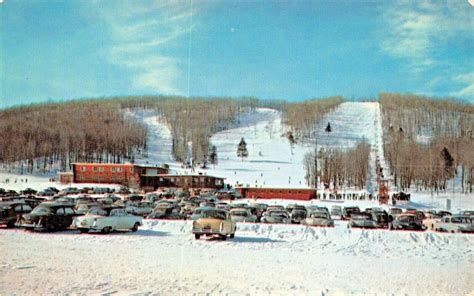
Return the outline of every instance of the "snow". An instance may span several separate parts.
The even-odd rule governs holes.
[[[224,242],[216,239],[195,240],[191,233],[191,221],[147,221],[137,233],[120,233],[109,235],[83,235],[73,232],[46,234],[30,233],[19,230],[0,231],[0,247],[3,251],[0,260],[0,294],[29,294],[32,290],[39,294],[142,294],[159,293],[165,295],[209,294],[222,295],[250,294],[255,295],[318,295],[376,294],[392,295],[419,294],[461,295],[473,291],[473,268],[474,235],[440,234],[432,232],[393,232],[385,230],[348,230],[343,222],[336,222],[336,228],[317,228],[295,225],[239,224],[235,239]]]

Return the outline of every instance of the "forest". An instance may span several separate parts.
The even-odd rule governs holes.
[[[331,188],[335,190],[349,187],[350,188],[363,189],[366,185],[369,168],[369,162],[370,144],[363,142],[358,144],[355,148],[346,150],[329,148],[317,150],[307,153],[304,157],[304,165],[306,173],[306,182],[308,186],[315,188],[319,182],[323,183],[325,188]]]
[[[474,121],[474,106],[453,100],[437,100],[427,97],[411,95],[402,95],[394,93],[383,93],[379,96],[382,109],[382,119],[384,131],[384,149],[385,157],[388,161],[395,185],[402,191],[413,186],[418,189],[427,189],[435,191],[448,190],[457,186],[450,180],[459,179],[462,192],[472,192],[473,188],[474,160],[474,139],[473,135]]]
[[[58,104],[54,103],[20,107],[7,109],[0,112],[0,162],[10,168],[16,169],[21,173],[43,172],[56,169],[64,169],[74,162],[122,162],[124,158],[133,158],[134,153],[139,150],[146,150],[146,140],[147,131],[142,125],[125,119],[119,104],[111,101],[78,101]]]

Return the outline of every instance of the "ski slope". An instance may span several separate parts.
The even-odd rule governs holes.
[[[343,222],[338,222],[335,228],[316,228],[292,225],[239,224],[235,239],[224,241],[212,239],[195,240],[191,233],[191,222],[177,221],[148,221],[137,233],[120,233],[109,235],[82,235],[77,232],[66,232],[50,234],[30,233],[19,230],[0,231],[0,246],[2,253],[0,260],[0,294],[57,294],[135,294],[146,295],[156,293],[163,295],[341,295],[464,295],[474,290],[474,235],[403,232],[393,232],[385,230],[348,230]]]
[[[347,102],[339,105],[336,109],[325,116],[319,123],[317,136],[315,141],[310,143],[298,143],[292,148],[288,140],[283,136],[287,129],[282,123],[281,114],[277,110],[262,108],[256,110],[256,114],[248,114],[240,119],[240,126],[222,131],[212,136],[211,144],[216,146],[219,161],[217,167],[206,170],[208,174],[223,176],[230,185],[240,184],[252,186],[273,187],[294,187],[307,188],[305,177],[305,170],[303,164],[304,156],[308,151],[313,151],[315,146],[325,148],[353,148],[362,141],[367,141],[371,146],[376,147],[378,133],[374,132],[374,123],[377,118],[378,103],[363,103]],[[246,140],[249,156],[243,160],[236,156],[237,146],[242,137]],[[328,122],[332,125],[332,132],[328,134],[324,130]],[[375,174],[369,182],[374,183]]]

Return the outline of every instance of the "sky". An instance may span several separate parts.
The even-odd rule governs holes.
[[[0,108],[21,104],[84,98],[129,95],[158,95],[252,97],[293,101],[337,95],[352,99],[374,98],[381,92],[397,92],[439,97],[455,97],[474,103],[474,8],[467,0],[437,1],[237,1],[131,1],[59,0],[51,1],[3,0],[0,5],[1,33],[0,60]]]

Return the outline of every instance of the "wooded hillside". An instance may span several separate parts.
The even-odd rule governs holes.
[[[133,153],[139,150],[146,149],[146,129],[140,124],[125,119],[119,104],[111,101],[77,101],[73,102],[36,105],[8,109],[0,112],[0,162],[7,165],[14,166],[22,173],[35,170],[44,171],[54,168],[58,162],[63,170],[72,162],[92,161],[103,162],[120,162],[125,158],[133,158]]]
[[[473,135],[474,121],[474,106],[450,100],[437,100],[419,96],[384,93],[379,95],[382,108],[384,135],[384,151],[394,177],[395,185],[403,190],[415,185],[418,189],[446,190],[454,184],[448,184],[448,180],[452,179],[457,175],[461,180],[461,187],[463,192],[472,192],[474,168],[474,139]]]
[[[283,108],[283,112],[282,117],[283,123],[289,126],[293,135],[296,140],[307,141],[316,137],[316,132],[317,124],[322,118],[326,114],[332,110],[345,100],[341,97],[327,97],[329,98],[314,99],[298,103],[286,104]]]

